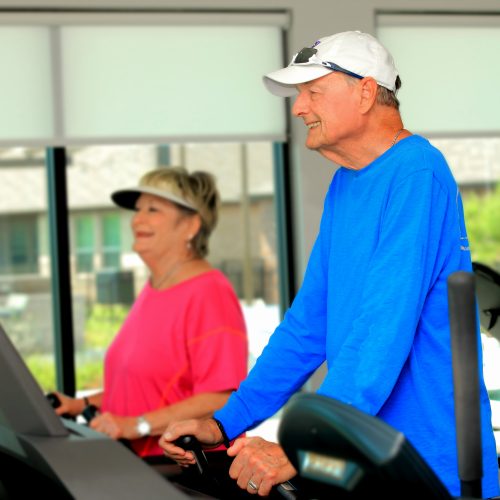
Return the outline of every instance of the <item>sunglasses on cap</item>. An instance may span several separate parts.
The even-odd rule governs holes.
[[[341,72],[355,78],[359,79],[363,79],[364,77],[350,71],[332,62],[320,60],[316,55],[318,49],[312,48],[307,47],[302,49],[292,58],[291,65],[302,65],[315,64],[324,66],[333,71]]]

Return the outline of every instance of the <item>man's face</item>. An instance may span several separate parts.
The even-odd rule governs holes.
[[[297,86],[299,92],[292,109],[293,115],[302,118],[309,130],[305,145],[309,148],[321,152],[323,150],[336,150],[346,137],[351,137],[357,116],[356,110],[357,80],[348,81],[345,76],[337,72],[332,73],[312,81]]]

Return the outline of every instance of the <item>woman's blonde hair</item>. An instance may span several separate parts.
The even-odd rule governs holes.
[[[190,173],[183,167],[163,167],[145,173],[140,180],[140,186],[148,186],[169,192],[182,199],[195,208],[195,210],[177,204],[179,210],[189,216],[198,213],[201,220],[201,225],[200,229],[190,242],[193,251],[199,258],[208,255],[209,245],[209,238],[218,221],[218,213],[220,202],[220,196],[216,186],[215,176],[205,171],[195,171]]]

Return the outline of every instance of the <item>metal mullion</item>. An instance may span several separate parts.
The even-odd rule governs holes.
[[[75,375],[73,324],[70,267],[69,235],[68,226],[69,220],[66,177],[66,153],[65,148],[57,147],[46,149],[47,184],[48,188],[48,211],[50,242],[50,251],[54,336],[54,344],[56,364],[56,380],[58,389],[68,395],[74,395],[76,390]]]
[[[280,310],[283,315],[290,306],[292,301],[296,294],[295,277],[293,231],[291,179],[290,172],[290,165],[286,157],[287,150],[286,144],[274,142],[273,145],[273,163],[274,173],[277,238],[279,289]]]

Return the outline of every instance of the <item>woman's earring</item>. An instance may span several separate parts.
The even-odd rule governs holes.
[[[190,236],[187,241],[186,244],[188,250],[191,250],[192,248],[192,244],[191,239],[192,241],[192,236]]]

